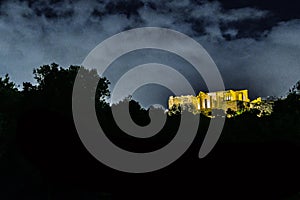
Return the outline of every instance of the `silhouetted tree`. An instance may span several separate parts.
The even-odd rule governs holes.
[[[0,76],[0,157],[6,150],[11,144],[11,143],[15,136],[16,128],[16,120],[18,116],[19,112],[18,114],[20,108],[19,103],[21,100],[20,92],[17,89],[15,83],[11,82],[9,77],[7,73],[2,79]]]
[[[36,85],[29,83],[24,83],[22,94],[23,98],[22,107],[22,114],[19,119],[18,132],[18,141],[25,155],[34,163],[42,169],[47,172],[46,174],[51,176],[57,173],[56,178],[64,173],[68,174],[67,169],[74,167],[74,169],[69,171],[68,178],[72,172],[83,166],[79,163],[85,163],[88,167],[90,162],[94,162],[93,158],[86,150],[78,136],[73,120],[72,111],[72,95],[74,82],[79,70],[84,74],[82,78],[99,80],[96,90],[95,99],[95,106],[100,111],[103,107],[108,106],[105,100],[110,94],[108,87],[109,81],[103,77],[100,78],[96,70],[89,70],[79,66],[71,66],[65,69],[54,63],[50,65],[46,65],[34,70],[34,77],[37,83]],[[90,86],[89,81],[83,82],[88,90]]]
[[[72,94],[74,82],[77,74],[81,66],[71,66],[65,69],[61,67],[54,63],[50,65],[45,65],[33,70],[34,76],[38,84],[35,86],[28,82],[23,84],[23,93],[27,99],[27,105],[24,107],[32,107],[29,105],[33,105],[35,107],[41,107],[58,111],[62,113],[67,113],[71,114],[71,110]],[[111,95],[108,88],[109,82],[105,77],[99,77],[96,70],[87,70],[82,67],[81,70],[84,75],[83,79],[84,78],[88,79],[91,78],[99,80],[95,97],[96,103],[97,108],[101,108],[108,105],[104,100]]]
[[[177,133],[183,114],[194,115],[181,110],[180,106],[170,109],[178,114],[167,116],[167,121],[159,133],[149,138],[143,139],[133,137],[123,132],[116,124],[112,115],[111,108],[121,109],[125,106],[129,106],[129,111],[132,118],[138,125],[143,126],[151,123],[148,115],[150,111],[141,107],[139,103],[131,99],[109,106],[104,100],[109,97],[108,82],[107,78],[100,78],[95,70],[89,70],[74,66],[64,69],[53,63],[34,70],[35,84],[27,82],[23,84],[23,91],[18,91],[14,83],[10,81],[8,75],[0,79],[0,138],[1,144],[9,139],[3,135],[13,135],[17,126],[18,132],[18,140],[21,148],[27,159],[31,160],[46,177],[46,181],[52,180],[55,184],[60,183],[64,186],[75,183],[84,185],[88,183],[98,189],[109,188],[149,188],[151,181],[161,180],[154,185],[158,188],[168,186],[174,190],[179,183],[171,179],[175,177],[186,178],[186,186],[179,185],[180,192],[183,187],[190,189],[189,180],[194,178],[195,180],[204,179],[211,180],[211,175],[219,172],[219,166],[225,167],[217,176],[224,176],[223,180],[233,179],[237,169],[243,169],[242,173],[257,178],[264,176],[271,169],[277,169],[276,173],[272,173],[272,177],[276,174],[275,179],[284,166],[285,172],[289,171],[291,166],[298,166],[290,160],[296,160],[299,152],[300,134],[300,97],[296,90],[291,92],[286,98],[274,102],[274,112],[269,116],[256,117],[258,111],[254,109],[235,116],[235,112],[228,110],[226,114],[233,114],[234,118],[226,119],[225,124],[220,140],[206,159],[198,159],[199,150],[211,120],[220,120],[224,113],[215,112],[216,117],[209,118],[202,114],[196,139],[186,153],[178,160],[166,168],[153,173],[133,176],[110,169],[99,162],[85,149],[77,133],[72,116],[72,93],[74,81],[79,69],[83,69],[84,77],[99,79],[96,95],[96,109],[100,125],[109,139],[115,144],[123,149],[135,152],[150,152],[161,148],[170,143]],[[289,161],[281,160],[285,165],[279,166],[280,155],[293,155]],[[292,143],[296,143],[296,150],[289,150]],[[297,175],[298,169],[289,175]],[[164,110],[157,110],[164,116]],[[299,90],[299,83],[295,88]],[[17,118],[20,122],[16,125]],[[282,185],[288,182],[282,181]],[[265,171],[260,168],[266,167]],[[262,187],[268,185],[263,183]],[[188,135],[189,130],[185,130]]]
[[[16,104],[19,97],[19,92],[16,87],[15,83],[11,82],[9,77],[7,73],[4,78],[0,78],[0,113],[12,114],[11,113],[16,111],[17,106]]]

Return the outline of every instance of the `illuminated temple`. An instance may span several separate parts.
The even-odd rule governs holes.
[[[261,98],[258,98],[252,101],[251,102],[248,96],[248,90],[240,90],[238,91],[229,90],[225,91],[220,91],[207,93],[201,92],[196,96],[191,95],[183,96],[177,96],[173,97],[173,96],[169,97],[168,104],[169,110],[172,111],[177,110],[180,106],[180,110],[186,110],[195,113],[199,113],[201,112],[209,116],[212,110],[213,109],[217,109],[222,110],[227,113],[234,113],[239,114],[245,111],[254,108],[259,108],[254,106],[262,104]]]

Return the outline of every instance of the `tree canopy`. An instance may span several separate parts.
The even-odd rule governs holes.
[[[94,183],[98,186],[100,180],[101,187],[114,188],[118,183],[120,188],[124,188],[122,180],[127,181],[131,179],[130,188],[139,186],[145,188],[144,184],[149,184],[153,180],[157,181],[157,176],[136,176],[124,175],[110,169],[99,162],[85,149],[77,133],[72,116],[72,94],[75,78],[79,70],[83,71],[85,77],[99,80],[95,97],[95,106],[100,124],[108,138],[118,146],[129,151],[142,153],[154,151],[163,147],[175,137],[180,124],[181,116],[185,112],[178,108],[174,108],[175,115],[167,115],[166,123],[159,133],[152,137],[143,139],[133,137],[125,133],[119,128],[114,120],[111,108],[121,109],[129,104],[129,111],[132,118],[138,125],[145,126],[150,123],[149,110],[142,108],[138,102],[131,99],[126,99],[118,104],[109,106],[105,100],[110,97],[109,82],[105,77],[99,77],[96,70],[87,70],[80,66],[71,66],[67,69],[53,63],[36,68],[33,72],[36,83],[24,82],[22,90],[18,90],[16,86],[7,75],[0,79],[0,156],[8,151],[9,147],[18,145],[24,158],[34,164],[48,180],[61,182],[61,185]],[[262,177],[267,172],[255,167],[263,165],[282,170],[282,166],[290,170],[290,166],[295,166],[293,162],[295,155],[294,146],[299,153],[300,135],[300,101],[299,86],[299,81],[290,92],[287,98],[274,102],[274,112],[269,116],[258,118],[255,110],[238,115],[232,113],[232,118],[227,119],[221,136],[213,152],[206,161],[198,160],[198,153],[211,119],[201,114],[198,132],[194,141],[188,151],[172,166],[156,173],[165,177],[166,182],[158,183],[158,187],[178,183],[167,180],[167,174],[180,174],[184,177],[202,179],[208,173],[207,180],[210,180],[209,174],[219,171],[219,166],[225,166],[226,173],[232,178],[232,174],[236,172],[237,167],[243,166],[248,172],[255,171],[255,177]],[[278,166],[278,153],[292,155],[290,160],[280,160],[291,165]],[[287,184],[283,180],[281,184]],[[298,172],[298,169],[291,172]],[[162,111],[162,115],[167,114]]]

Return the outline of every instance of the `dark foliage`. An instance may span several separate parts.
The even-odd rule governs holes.
[[[144,198],[145,194],[149,197],[163,196],[188,197],[194,195],[202,197],[206,194],[211,198],[221,193],[225,196],[236,197],[244,200],[244,194],[253,197],[269,198],[288,197],[300,191],[292,182],[300,178],[299,165],[297,161],[300,151],[300,97],[296,90],[300,88],[298,83],[286,98],[276,101],[272,115],[259,118],[254,110],[238,115],[232,112],[233,117],[226,120],[224,128],[220,139],[214,150],[204,159],[198,159],[198,152],[211,119],[200,114],[200,121],[198,133],[192,145],[184,155],[174,163],[163,169],[155,172],[144,174],[129,174],[116,171],[100,163],[86,150],[77,134],[72,115],[72,94],[73,84],[80,66],[74,66],[64,69],[53,63],[34,70],[34,76],[38,84],[24,83],[22,92],[17,90],[15,84],[10,81],[8,75],[0,79],[0,120],[1,156],[6,152],[12,152],[11,147],[17,147],[17,153],[7,153],[7,158],[0,158],[9,172],[12,165],[8,155],[22,157],[24,161],[21,166],[25,168],[32,165],[34,169],[40,173],[44,183],[53,190],[66,191],[70,191],[75,198],[78,193],[83,192],[96,193],[100,191],[105,191],[117,197],[131,197]],[[118,104],[110,106],[104,100],[109,97],[108,80],[104,78],[100,78],[95,70],[84,70],[86,76],[99,79],[96,96],[96,107],[99,123],[111,141],[122,148],[135,152],[147,152],[162,148],[174,138],[179,127],[182,111],[170,116],[165,114],[163,110],[156,110],[167,117],[165,125],[157,135],[146,139],[135,138],[125,133],[117,126],[112,114],[112,108],[121,109],[125,106],[129,106],[129,113],[135,123],[141,126],[146,126],[150,123],[149,110],[144,109],[134,100],[126,99]],[[46,193],[45,199],[49,198],[49,189],[42,193]],[[217,192],[222,189],[226,191]]]

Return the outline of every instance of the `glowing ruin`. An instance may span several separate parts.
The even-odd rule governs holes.
[[[206,92],[199,92],[198,96],[193,96],[193,95],[169,97],[168,103],[169,111],[173,112],[185,110],[195,113],[202,113],[210,117],[213,109],[218,110],[222,110],[229,117],[240,114],[251,109],[256,109],[260,111],[257,115],[261,116],[263,114],[270,114],[272,111],[271,105],[264,103],[260,97],[252,101],[248,98],[248,90],[241,90],[237,91],[231,90],[221,91],[205,93]]]

